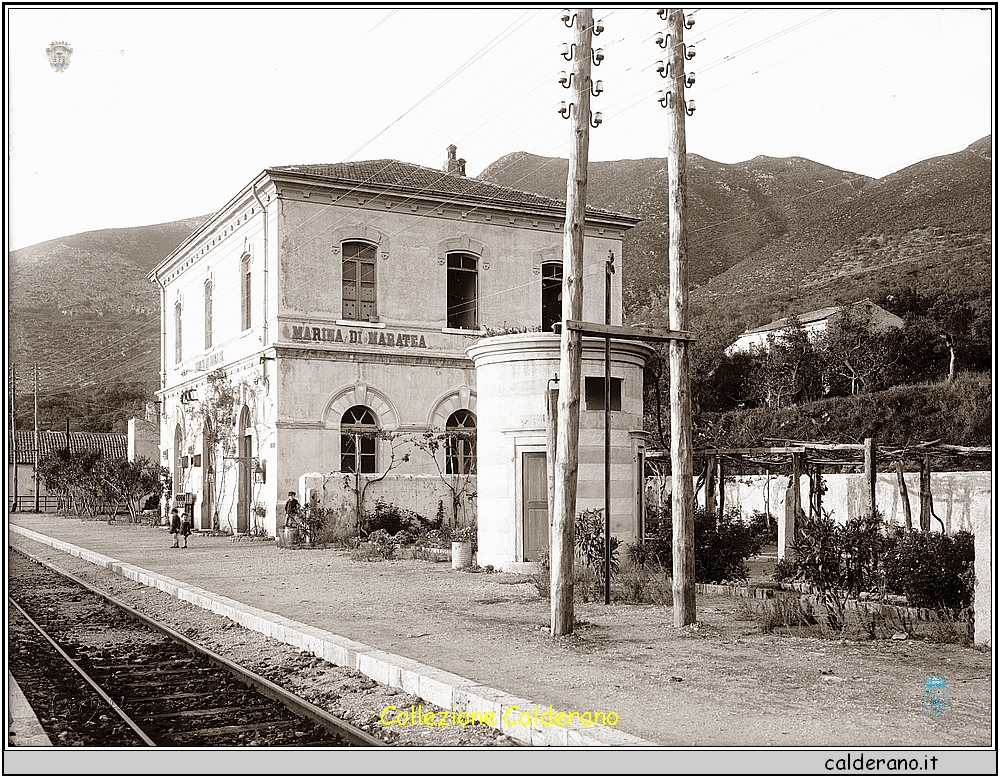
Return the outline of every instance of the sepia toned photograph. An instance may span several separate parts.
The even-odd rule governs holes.
[[[7,478],[4,775],[616,774],[741,775],[909,774],[996,775],[994,449],[996,5],[711,5],[704,8],[519,6],[4,4]]]

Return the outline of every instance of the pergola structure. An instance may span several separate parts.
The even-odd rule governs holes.
[[[931,473],[935,471],[990,469],[993,448],[960,446],[933,441],[914,444],[876,444],[873,438],[867,438],[861,443],[839,443],[766,440],[770,445],[755,447],[724,447],[702,448],[694,450],[695,472],[699,473],[695,494],[704,489],[705,508],[720,515],[725,511],[725,479],[728,474],[754,472],[786,472],[796,484],[803,473],[808,475],[810,484],[808,505],[803,507],[798,489],[792,489],[793,515],[822,515],[821,477],[825,473],[865,473],[869,508],[875,508],[875,487],[877,472],[893,470],[896,474],[907,529],[913,526],[908,492],[904,482],[905,472],[920,472],[920,502],[919,525],[921,530],[930,530],[933,513],[931,491]],[[661,476],[669,468],[670,456],[667,452],[649,450],[646,454],[647,465]]]

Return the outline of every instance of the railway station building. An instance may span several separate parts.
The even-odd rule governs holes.
[[[191,509],[196,528],[275,535],[283,522],[282,504],[291,490],[303,500],[304,475],[322,483],[325,503],[350,508],[344,485],[356,473],[377,477],[393,464],[392,472],[368,494],[431,516],[447,494],[441,477],[460,474],[473,479],[468,494],[474,498],[478,451],[474,434],[481,423],[476,368],[466,350],[496,334],[528,331],[549,332],[560,319],[565,205],[559,201],[469,178],[451,145],[443,171],[389,159],[276,167],[263,170],[148,274],[161,296],[160,458],[172,475],[172,494]],[[621,324],[622,238],[637,218],[590,208],[586,216],[584,320],[604,322],[605,262],[610,251],[619,259],[612,290],[611,323]],[[463,432],[458,444],[442,446],[437,463],[405,440],[451,430]],[[622,423],[641,431],[641,369],[637,408]],[[526,508],[516,505],[509,521],[523,521]],[[517,462],[510,480],[526,478]],[[506,555],[525,559],[524,547]],[[371,437],[373,430],[396,436]]]

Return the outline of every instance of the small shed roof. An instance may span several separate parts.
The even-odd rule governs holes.
[[[117,433],[69,432],[69,446],[71,453],[90,451],[98,451],[108,458],[127,458],[128,449],[126,433]],[[35,434],[33,430],[18,430],[14,432],[17,464],[35,464]],[[41,431],[39,435],[39,458],[67,446],[67,432]],[[8,463],[14,463],[15,450],[8,449]]]

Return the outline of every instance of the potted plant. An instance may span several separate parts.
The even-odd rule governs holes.
[[[455,530],[451,533],[452,551],[452,565],[453,569],[463,569],[472,565],[473,542],[476,536],[477,527],[474,525]]]

